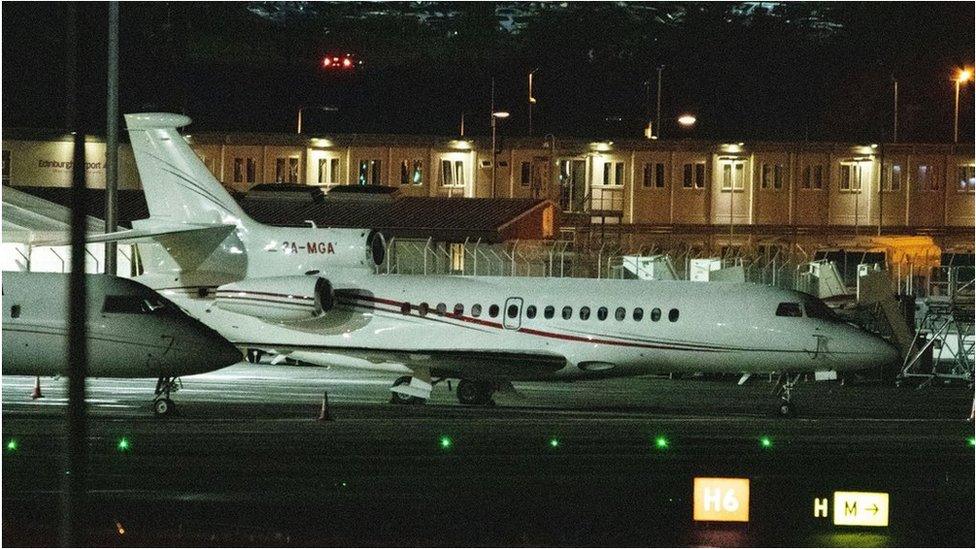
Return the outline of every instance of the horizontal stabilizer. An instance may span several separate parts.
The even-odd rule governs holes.
[[[148,243],[157,241],[162,237],[180,235],[178,236],[208,238],[228,235],[235,225],[182,225],[158,226],[151,228],[137,228],[109,233],[93,234],[88,234],[85,239],[86,243],[122,242],[127,243]],[[56,246],[69,245],[71,241],[69,235],[63,235],[57,238],[46,240],[36,240],[30,243],[35,246]]]

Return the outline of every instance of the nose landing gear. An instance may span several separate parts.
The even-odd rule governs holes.
[[[791,401],[792,392],[801,375],[799,374],[791,378],[789,374],[780,373],[774,392],[780,396],[780,401],[777,410],[779,417],[791,417],[795,412],[795,408]]]
[[[182,388],[182,384],[178,377],[162,376],[158,378],[155,390],[155,396],[153,402],[153,410],[156,416],[162,417],[172,414],[176,408],[174,403],[170,398],[170,393],[178,390]]]
[[[493,397],[494,387],[490,382],[465,379],[459,381],[457,389],[457,397],[459,402],[464,405],[494,405]]]

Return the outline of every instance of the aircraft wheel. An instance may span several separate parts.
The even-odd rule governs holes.
[[[427,401],[422,398],[403,394],[396,392],[391,392],[390,404],[407,405],[414,405],[423,404]],[[411,380],[411,376],[403,376],[394,381],[393,386],[395,387],[400,385],[409,384]]]
[[[789,401],[781,400],[778,407],[778,415],[781,417],[790,417],[793,415],[794,411],[793,405]]]
[[[464,405],[486,405],[492,403],[492,389],[490,384],[486,382],[462,379],[458,384],[457,391],[457,397],[459,402]]]
[[[163,417],[172,414],[175,410],[175,405],[172,400],[165,398],[154,400],[153,405],[153,410],[156,416]]]

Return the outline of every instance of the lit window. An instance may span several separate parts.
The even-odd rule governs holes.
[[[882,191],[896,192],[900,190],[902,175],[902,166],[899,164],[886,164],[882,166]]]
[[[600,307],[597,312],[597,316],[600,321],[606,320],[606,319],[608,315],[608,309],[605,307]]]
[[[659,321],[661,317],[661,310],[658,308],[654,308],[651,312],[651,319],[654,323],[655,322]]]
[[[678,309],[670,309],[668,317],[670,322],[675,322],[677,321],[679,317],[679,313]]]
[[[552,319],[554,316],[555,309],[554,307],[550,305],[551,306],[546,306],[544,310],[544,318],[548,319]]]
[[[414,160],[412,168],[411,180],[412,184],[417,185],[423,185],[423,160]]]
[[[642,308],[638,307],[633,310],[633,320],[636,321],[642,321],[644,312]]]
[[[498,316],[500,309],[498,305],[496,304],[492,304],[489,308],[489,317],[494,318]]]
[[[974,192],[976,189],[976,166],[971,165],[969,166],[958,166],[958,183],[957,192]]]
[[[572,318],[573,311],[572,307],[568,306],[565,306],[562,310],[562,317],[563,319],[568,320]]]
[[[382,173],[382,164],[381,160],[376,159],[374,160],[360,160],[359,165],[359,171],[358,184],[363,186],[368,185],[381,185]]]
[[[476,317],[480,317],[482,310],[482,306],[479,304],[474,304],[471,309],[471,313],[473,317],[478,318]]]
[[[615,319],[618,321],[623,321],[626,317],[626,312],[625,308],[621,307],[618,307],[615,311]]]
[[[776,316],[785,317],[802,317],[802,310],[799,303],[786,302],[779,304],[776,310]]]
[[[579,316],[580,320],[587,320],[590,316],[590,308],[585,306],[580,308],[579,312]]]
[[[726,162],[722,164],[722,175],[721,190],[726,192],[734,190],[742,190],[744,187],[744,163],[740,161]]]
[[[535,318],[537,311],[537,307],[533,305],[529,305],[526,309],[525,313],[527,318],[531,319]]]

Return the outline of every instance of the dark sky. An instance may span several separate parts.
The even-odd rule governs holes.
[[[666,122],[665,135],[737,140],[784,139],[879,141],[890,140],[892,76],[900,81],[900,141],[942,142],[951,139],[954,68],[974,63],[974,8],[972,3],[791,3],[772,14],[742,13],[741,4],[669,3],[645,6],[590,3],[542,10],[525,20],[525,29],[515,35],[499,29],[492,4],[433,4],[427,11],[448,13],[432,24],[421,23],[407,4],[309,4],[295,15],[276,20],[256,14],[255,4],[162,2],[121,4],[121,111],[172,110],[191,115],[198,130],[293,131],[298,106],[306,105],[306,129],[315,132],[454,134],[463,111],[469,133],[486,133],[492,76],[496,79],[498,107],[513,113],[503,130],[510,135],[527,134],[526,73],[536,68],[535,133],[599,137],[638,136],[652,111],[657,65],[664,65],[663,117],[668,121],[685,111],[697,114],[700,124],[687,135]],[[66,128],[66,76],[71,72],[70,8],[66,4],[3,2],[3,127]],[[76,17],[80,110],[94,132],[104,129],[107,4],[77,3]],[[323,53],[353,51],[365,63],[354,74],[339,74],[318,67]],[[963,139],[973,139],[973,83],[963,87],[961,117]],[[338,106],[338,112],[317,110],[318,105]],[[673,22],[664,15],[681,13]]]

